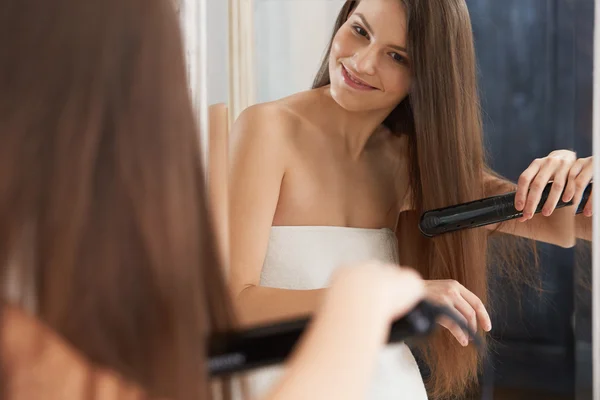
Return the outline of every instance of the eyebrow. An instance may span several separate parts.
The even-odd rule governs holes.
[[[362,13],[354,13],[357,17],[361,19],[362,23],[364,24],[368,31],[373,32],[373,30]],[[388,46],[395,49],[406,53],[408,53],[405,47],[394,45],[390,45]]]

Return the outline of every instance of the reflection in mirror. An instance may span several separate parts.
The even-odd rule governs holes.
[[[499,3],[476,1],[468,2],[472,16],[479,64],[485,132],[494,169],[514,181],[533,158],[540,157],[557,148],[574,149],[581,158],[591,157],[591,71],[590,56],[582,47],[590,48],[593,40],[589,10],[594,1],[589,0],[575,3],[566,1],[514,1]],[[537,244],[539,259],[539,285],[536,290],[523,286],[518,289],[518,296],[512,295],[508,279],[500,277],[491,284],[495,305],[495,329],[492,335],[496,340],[490,361],[493,367],[496,391],[512,397],[543,398],[560,395],[562,399],[583,396],[580,388],[591,384],[588,378],[592,366],[582,362],[589,353],[581,349],[580,332],[589,328],[589,312],[582,308],[583,302],[589,304],[590,291],[579,286],[584,271],[589,270],[591,258],[585,255],[588,241],[579,239],[576,251],[542,243]],[[576,227],[584,225],[591,231],[591,219],[577,216]],[[496,26],[501,34],[494,33],[491,26]]]
[[[484,332],[491,318],[490,349],[479,370],[474,346],[460,346],[461,333],[444,320],[436,336],[386,348],[374,374],[373,398],[397,395],[425,399],[425,381],[430,397],[460,394],[460,398],[529,399],[587,399],[590,387],[590,287],[583,284],[590,271],[591,218],[583,213],[573,218],[574,206],[531,217],[429,239],[418,233],[418,218],[424,211],[514,191],[526,204],[516,209],[528,212],[537,205],[536,187],[555,181],[552,198],[559,201],[561,182],[569,193],[574,186],[569,173],[588,183],[591,177],[591,79],[592,1],[544,0],[462,0],[419,2],[408,0],[373,0],[357,2],[310,0],[254,0],[254,14],[236,17],[233,33],[230,83],[247,89],[229,88],[228,106],[239,108],[231,132],[229,219],[231,284],[243,324],[252,325],[310,314],[319,306],[335,268],[372,259],[416,267],[425,278],[430,298],[450,305],[461,315],[476,311],[477,318],[471,322]],[[250,376],[256,394],[269,388],[282,371],[273,367]],[[240,32],[252,25],[254,43],[242,52]],[[338,13],[341,20],[330,52],[326,51]],[[486,387],[468,387],[473,375],[478,375]],[[469,47],[473,37],[476,65]],[[479,298],[487,305],[478,309]],[[488,173],[484,160],[495,173]]]
[[[340,0],[324,1],[320,0],[284,1],[255,0],[254,24],[255,28],[255,57],[256,102],[260,103],[277,100],[310,88],[316,72],[331,35],[333,24],[344,1]]]

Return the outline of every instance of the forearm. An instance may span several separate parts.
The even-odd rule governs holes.
[[[588,241],[592,241],[592,233],[593,219],[582,214],[575,215],[575,226],[576,238],[581,239]]]
[[[532,225],[533,237],[534,239],[569,247],[574,246],[576,239],[582,239],[588,241],[592,241],[592,231],[593,219],[586,216],[582,213],[574,215],[575,210],[573,206],[555,210],[553,214],[549,217],[544,217],[540,215],[536,215],[532,220],[526,222],[526,224],[535,221]]]
[[[251,326],[300,317],[312,315],[321,303],[324,294],[327,289],[305,290],[292,290],[253,286],[245,289],[237,296],[236,303],[239,319],[242,326]]]
[[[554,244],[563,247],[571,247],[575,245],[577,239],[592,241],[592,219],[582,214],[574,215],[575,205],[555,210],[549,217],[545,217],[541,214],[537,214],[523,223],[516,221],[509,221],[499,225],[500,231],[541,241]],[[491,171],[487,171],[485,181],[486,195],[495,195],[511,191],[511,183]],[[591,159],[578,159],[576,163],[585,162],[574,167],[579,179],[583,176],[586,183],[591,177],[591,170],[587,176],[581,172],[591,167]],[[565,185],[565,191],[569,191],[573,181],[561,183]],[[496,226],[490,226],[491,230]]]
[[[285,375],[267,399],[300,399],[364,399],[372,378],[380,348],[384,345],[388,333],[389,325],[385,320],[385,315],[377,305],[375,296],[366,301],[360,296],[355,295],[361,291],[360,287],[352,288],[348,284],[344,287],[333,287],[324,299],[323,306],[310,327],[293,357],[287,366]]]
[[[553,214],[547,217],[540,213],[534,215],[531,219],[524,222],[517,220],[512,220],[499,224],[487,226],[487,229],[494,230],[498,227],[500,232],[527,238],[567,248],[574,246],[576,238],[586,234],[586,230],[584,224],[577,222],[580,216],[574,217],[574,207],[570,206],[554,210]],[[488,176],[486,183],[486,196],[491,196],[503,194],[516,190],[516,185],[510,182],[497,177]],[[589,229],[589,235],[591,238],[591,229]]]

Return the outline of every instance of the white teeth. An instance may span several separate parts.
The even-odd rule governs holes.
[[[352,80],[356,83],[360,85],[365,86],[364,84],[356,80],[351,77]]]
[[[369,86],[353,78],[352,74],[344,67],[345,71],[346,69],[347,74],[351,81],[352,81],[357,84],[362,86],[369,87]]]

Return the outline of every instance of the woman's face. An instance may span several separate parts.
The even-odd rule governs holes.
[[[407,96],[411,83],[411,68],[406,48],[407,38],[407,22],[405,12],[400,0],[367,0],[359,3],[343,26],[339,29],[334,38],[329,60],[329,69],[331,81],[331,93],[336,102],[349,111],[392,110]]]

